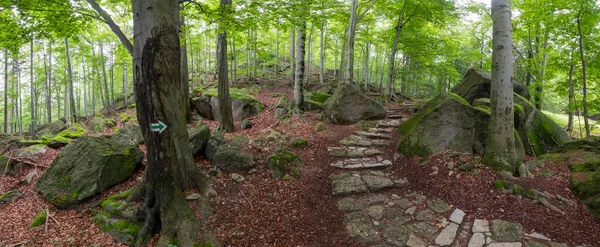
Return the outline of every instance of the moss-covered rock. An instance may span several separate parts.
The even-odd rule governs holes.
[[[335,93],[328,99],[324,103],[324,107],[330,120],[336,124],[353,124],[361,120],[371,120],[382,119],[386,117],[386,112],[383,106],[364,94],[357,85],[351,84],[344,84],[336,89]]]
[[[226,172],[234,172],[245,171],[249,170],[254,167],[253,155],[243,152],[240,148],[227,145],[220,145],[217,149],[214,155],[213,160],[213,165]]]
[[[282,178],[286,175],[298,175],[299,173],[297,169],[302,163],[302,160],[294,153],[290,150],[286,148],[283,148],[278,150],[267,158],[267,166],[270,170],[273,177],[276,178]]]
[[[21,196],[21,193],[17,190],[11,190],[13,191],[9,191],[1,195],[0,196],[0,204],[7,204],[12,202],[20,196]]]
[[[45,224],[47,218],[46,214],[46,210],[45,209],[41,211],[32,222],[29,227],[31,229],[42,225]]]
[[[49,147],[55,149],[57,149],[63,147],[67,145],[71,142],[71,139],[57,135],[57,136],[50,138],[46,137],[42,137],[42,141]]]
[[[198,128],[190,129],[188,129],[189,141],[189,146],[191,151],[194,156],[197,156],[203,154],[206,148],[208,142],[211,136],[210,129],[207,125],[203,125]]]
[[[16,150],[14,155],[18,158],[22,159],[29,158],[27,159],[32,158],[36,155],[42,153],[44,153],[47,149],[45,144],[37,144],[39,145],[35,145]]]
[[[252,115],[256,115],[264,110],[264,104],[248,93],[244,89],[234,88],[230,88],[230,92],[232,107],[233,121],[239,121]],[[218,91],[215,87],[210,89],[203,90],[200,96],[192,99],[192,102],[201,115],[209,119],[219,119],[220,114],[219,110]],[[208,111],[210,108],[210,114]]]
[[[319,123],[315,124],[315,125],[313,129],[316,132],[320,132],[325,130],[325,127],[323,123]]]
[[[132,246],[135,244],[136,237],[143,226],[141,223],[137,223],[132,221],[128,219],[122,218],[117,215],[114,215],[106,211],[100,212],[93,212],[94,219],[94,223],[98,225],[102,231],[107,233],[114,237],[116,241],[127,245]]]
[[[49,124],[40,125],[37,129],[36,132],[36,136],[39,137],[46,135],[51,135],[51,136],[55,135],[61,131],[66,129],[67,127],[64,121],[62,120],[57,120]]]
[[[282,95],[276,105],[275,110],[275,118],[277,119],[281,119],[290,117],[292,115],[294,106],[294,101],[290,99],[287,95]]]
[[[87,133],[87,129],[86,131],[79,123],[72,123],[74,124],[70,127],[58,133],[56,136],[72,139],[75,139],[80,137]]]
[[[472,68],[464,75],[460,83],[453,88],[451,92],[456,94],[467,100],[471,104],[475,105],[474,100],[482,98],[490,98],[491,80],[491,73],[480,69]],[[513,91],[529,100],[530,97],[528,90],[523,84],[515,80],[512,80],[513,87]]]
[[[23,137],[18,135],[14,135],[2,133],[0,133],[0,153],[4,153],[11,145],[19,145],[21,140],[25,139]]]
[[[296,149],[300,149],[304,148],[308,145],[308,141],[304,139],[300,138],[296,138],[292,140],[290,144],[291,147]]]
[[[97,114],[92,120],[90,124],[90,129],[96,133],[103,133],[105,128],[112,128],[116,126],[116,122],[115,120],[104,117],[103,115]]]
[[[139,125],[135,123],[127,123],[125,127],[118,130],[116,134],[110,135],[110,139],[117,143],[128,146],[136,146],[144,143],[143,135],[141,129]]]
[[[325,101],[331,97],[332,95],[315,91],[311,92],[309,92],[305,93],[305,105],[308,111],[309,110],[323,110]]]
[[[84,136],[73,141],[60,152],[47,170],[37,179],[36,189],[48,201],[60,208],[70,207],[91,197],[130,177],[139,166],[144,156],[143,152],[136,147],[117,143],[107,136],[96,137],[92,136]]]

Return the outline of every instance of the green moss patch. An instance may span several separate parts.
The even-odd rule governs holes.
[[[267,158],[267,165],[270,170],[273,177],[276,178],[283,178],[286,174],[296,175],[300,174],[296,168],[301,165],[302,161],[297,155],[287,148],[283,148],[278,150]]]
[[[304,148],[308,145],[308,141],[304,139],[300,138],[296,138],[292,140],[290,144],[291,147],[296,149],[300,149]]]
[[[45,224],[47,218],[46,215],[46,211],[45,209],[41,211],[32,222],[29,227],[31,229],[42,225]]]

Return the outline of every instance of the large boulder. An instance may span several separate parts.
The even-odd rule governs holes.
[[[217,149],[214,155],[213,160],[213,165],[226,172],[234,172],[245,171],[249,170],[254,167],[253,155],[243,152],[239,147],[227,145],[220,145]]]
[[[239,121],[252,115],[256,115],[265,109],[264,104],[243,90],[236,88],[230,88],[230,92],[233,118],[234,121]],[[203,92],[200,97],[192,99],[194,105],[201,116],[211,120],[220,118],[219,107],[218,93],[217,89],[210,89]],[[210,109],[210,112],[207,110]]]
[[[66,129],[68,127],[67,126],[63,120],[57,120],[48,124],[41,125],[37,128],[36,132],[36,136],[40,137],[45,136],[52,136]]]
[[[3,153],[9,148],[13,145],[20,145],[20,141],[24,140],[22,136],[0,133],[0,153]]]
[[[107,118],[99,114],[92,119],[92,120],[90,124],[90,128],[96,133],[103,133],[105,128],[112,128],[112,127],[116,126],[116,121],[112,119]]]
[[[305,93],[305,105],[308,111],[309,110],[323,110],[325,101],[331,97],[333,95],[329,94],[323,93],[316,91],[312,91],[314,92],[309,92]]]
[[[59,208],[63,208],[75,205],[93,196],[130,177],[139,166],[144,156],[143,152],[136,147],[125,145],[115,142],[109,136],[83,136],[73,141],[60,152],[50,166],[38,179],[36,185],[36,190],[41,193],[44,198]]]
[[[482,98],[490,98],[491,80],[491,73],[480,69],[472,68],[464,75],[460,83],[453,88],[451,92],[456,94],[460,96],[472,104],[475,99]],[[530,95],[528,91],[526,86],[519,82],[513,79],[512,81],[514,93],[518,94],[522,96],[527,99],[530,99]]]
[[[325,101],[324,106],[326,113],[331,121],[336,124],[353,124],[361,120],[367,120],[382,119],[386,117],[386,113],[384,106],[365,95],[359,88],[357,85],[351,84],[344,84],[336,89],[334,94],[330,98]]]
[[[123,145],[132,146],[136,146],[144,143],[143,134],[139,125],[134,123],[126,124],[124,128],[119,129],[117,133],[108,137],[112,140]]]
[[[432,155],[445,150],[451,150],[459,152],[474,153],[484,154],[488,132],[490,117],[489,110],[482,107],[472,107],[466,100],[455,94],[451,93],[447,93],[439,96],[430,101],[409,119],[401,124],[398,129],[398,133],[404,137],[398,145],[397,150],[402,154],[409,157],[417,156],[424,157],[429,157]],[[517,133],[515,131],[515,148],[519,160],[523,160],[525,156],[525,151]],[[499,166],[498,169],[506,169]]]
[[[192,153],[194,157],[199,155],[203,153],[205,150],[208,142],[211,136],[210,129],[207,125],[202,125],[201,127],[197,128],[188,129],[189,141],[189,146]]]
[[[284,118],[288,118],[293,113],[294,105],[294,101],[291,99],[286,95],[282,95],[278,101],[275,107],[275,118],[277,119]]]

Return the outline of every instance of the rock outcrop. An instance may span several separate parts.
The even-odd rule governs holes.
[[[324,102],[324,108],[330,120],[336,124],[353,124],[361,120],[369,120],[382,119],[386,117],[386,112],[383,105],[370,98],[361,91],[357,85],[349,84],[344,84],[336,89],[334,94]]]

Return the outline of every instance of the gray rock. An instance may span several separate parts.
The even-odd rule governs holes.
[[[225,140],[222,134],[223,133],[217,132],[219,131],[215,131],[213,132],[212,132],[210,137],[206,145],[205,153],[205,157],[209,160],[213,161],[218,148],[225,143]]]
[[[472,68],[464,75],[460,83],[453,88],[452,88],[451,92],[455,93],[467,100],[468,102],[474,104],[475,99],[485,98],[489,98],[491,86],[491,74],[490,72],[479,69]],[[530,96],[527,87],[521,83],[515,80],[512,80],[513,92],[523,96],[529,100]]]
[[[377,176],[371,175],[364,175],[363,174],[362,179],[366,184],[371,191],[379,191],[385,189],[394,187],[394,182],[390,179],[386,177]]]
[[[361,91],[357,85],[351,84],[343,84],[342,86],[338,87],[333,95],[325,101],[324,106],[326,112],[331,121],[336,124],[352,124],[357,122],[360,120],[365,120],[382,119],[386,117],[386,112],[383,106],[367,96],[363,93]]]
[[[135,146],[136,145],[143,144],[144,142],[144,138],[141,129],[139,125],[135,123],[128,123],[115,134],[111,136],[112,140],[113,140],[122,144],[125,145]]]
[[[223,171],[228,172],[232,172],[245,171],[249,170],[254,167],[253,155],[242,152],[239,148],[227,146],[228,145],[221,145],[217,150],[214,156],[213,160],[213,164]]]
[[[529,177],[530,175],[530,173],[526,165],[525,164],[521,164],[518,168],[519,177]]]
[[[409,247],[427,247],[427,243],[422,240],[418,237],[413,234],[411,234],[408,239],[406,243],[406,246]]]
[[[38,172],[37,171],[33,171],[29,173],[21,180],[24,184],[30,184],[33,179],[35,175],[38,175]]]
[[[528,241],[525,243],[525,247],[548,247],[548,245],[538,242],[534,241]]]
[[[365,205],[363,201],[362,200],[358,200],[351,198],[347,197],[349,198],[344,198],[338,201],[338,209],[342,211],[358,211],[363,209]]]
[[[376,220],[380,220],[383,216],[384,212],[384,207],[379,205],[375,205],[368,208],[367,207],[367,212],[369,216]]]
[[[416,211],[417,207],[415,206],[413,206],[409,208],[404,212],[409,215],[414,215]]]
[[[526,233],[523,235],[527,238],[532,238],[548,241],[552,240],[551,239],[539,233],[535,232],[534,232],[530,234]]]
[[[402,227],[391,227],[383,230],[382,235],[386,242],[387,242],[395,246],[401,247],[405,245],[405,244],[408,240],[410,235],[409,231]]]
[[[192,193],[185,197],[186,200],[197,200],[201,198],[202,196],[200,194],[196,193]]]
[[[208,143],[211,137],[210,129],[208,126],[204,125],[200,127],[192,129],[188,129],[189,141],[189,146],[190,150],[192,153],[192,155],[197,156],[202,154],[206,149]]]
[[[399,227],[412,220],[413,219],[409,216],[403,215],[399,215],[401,216],[394,217],[390,223],[390,226],[397,227]],[[388,217],[389,219],[389,216]]]
[[[244,119],[240,124],[239,128],[243,130],[244,129],[252,128],[253,126],[252,122],[250,120],[246,119]]]
[[[564,243],[553,242],[549,242],[549,246],[552,247],[570,247],[566,244]]]
[[[415,215],[416,220],[421,221],[431,221],[435,219],[435,216],[433,212],[427,209],[420,211],[416,213],[416,217]]]
[[[463,211],[459,209],[455,209],[451,215],[449,219],[453,222],[459,224],[461,224],[465,215],[464,211]]]
[[[489,243],[488,247],[521,247],[522,245],[522,243],[518,242],[509,242],[511,243],[506,242],[502,243],[495,242],[490,244]]]
[[[404,210],[405,210],[413,206],[414,204],[412,202],[405,198],[404,198],[393,201],[398,205],[398,206]]]
[[[69,144],[60,152],[50,166],[38,179],[36,185],[36,190],[42,194],[44,198],[59,208],[71,206],[81,202],[129,178],[138,167],[144,156],[143,152],[135,146],[128,146],[113,142],[108,136],[97,137],[91,136],[82,136]]]
[[[195,108],[198,113],[203,117],[210,120],[214,120],[214,117],[212,113],[212,107],[210,104],[210,98],[209,98],[201,96],[200,97],[196,97],[191,99],[191,101]]]
[[[230,92],[231,98],[232,115],[234,121],[239,121],[248,117],[252,115],[256,115],[260,113],[264,108],[263,103],[258,100],[251,95],[246,93],[239,89],[231,88]],[[209,103],[212,107],[212,115],[214,119],[220,119],[219,105],[218,94],[216,89],[210,89],[201,95],[203,100],[209,99]]]
[[[391,201],[391,200],[388,196],[381,194],[377,194],[370,197],[366,200],[368,205],[383,205]]]
[[[17,190],[11,190],[13,191],[9,191],[1,195],[0,196],[0,204],[7,204],[11,203],[20,196],[21,196],[21,193]]]
[[[443,201],[439,199],[431,199],[433,200],[429,200],[428,203],[427,203],[430,209],[437,213],[443,213],[448,211],[452,209],[451,208],[448,204]]]
[[[346,215],[344,221],[349,234],[352,237],[357,237],[363,242],[368,243],[372,243],[379,242],[380,238],[377,233],[377,229],[375,228],[368,215],[361,213],[356,212]]]
[[[43,144],[37,144],[39,145],[35,145],[16,150],[15,152],[15,156],[20,159],[30,159],[34,157],[35,155],[43,153],[47,150],[46,146]]]
[[[495,241],[502,242],[520,242],[523,237],[523,232],[521,224],[500,220],[491,220],[491,227],[492,237]]]
[[[453,243],[455,239],[458,228],[458,225],[454,223],[450,223],[447,227],[443,229],[441,233],[436,237],[435,241],[436,245],[445,246],[447,246]]]
[[[439,231],[436,227],[432,226],[430,222],[416,222],[418,223],[414,223],[407,226],[407,229],[420,236],[426,238],[428,238],[434,235]]]
[[[360,193],[366,192],[368,189],[366,185],[360,177],[361,176],[353,176],[351,175],[346,177],[332,180],[333,193],[332,191],[333,195],[344,195]]]
[[[482,233],[477,233],[473,234],[468,244],[468,247],[482,247],[486,244],[484,234]]]
[[[472,232],[475,233],[479,233],[490,232],[489,225],[489,221],[485,220],[475,219],[474,222],[472,229]]]
[[[230,176],[231,179],[237,183],[241,183],[246,179],[241,175],[236,173],[232,173]]]

